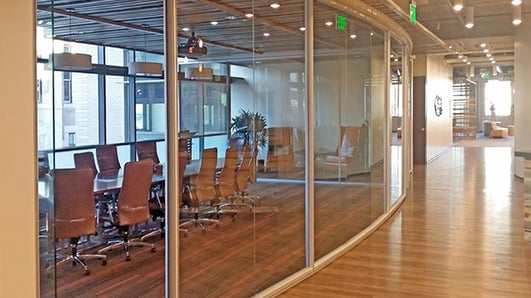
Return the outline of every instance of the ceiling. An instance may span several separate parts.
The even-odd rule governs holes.
[[[304,0],[280,0],[281,8],[271,9],[270,1],[226,0],[179,0],[178,8],[179,43],[185,43],[193,31],[204,40],[208,48],[208,60],[237,61],[244,63],[252,57],[256,60],[286,57],[300,58],[304,42],[304,32],[300,30],[304,23]],[[417,22],[414,26],[409,19],[409,0],[362,0],[392,18],[409,33],[413,41],[413,54],[446,54],[448,63],[459,65],[465,63],[457,56],[463,54],[475,63],[489,63],[479,44],[483,42],[500,63],[513,64],[515,26],[511,24],[512,14],[510,0],[466,0],[465,5],[475,7],[474,27],[468,30],[464,25],[464,12],[455,13],[452,8],[452,0],[417,0]],[[164,49],[163,32],[163,0],[56,0],[52,1],[38,0],[37,20],[43,26],[54,27],[53,34],[59,39],[140,50],[162,54]],[[340,13],[318,0],[315,4],[315,54],[339,51],[345,46],[345,33],[318,25]],[[349,47],[361,49],[382,41],[376,30],[362,21],[349,20],[349,27],[345,32],[349,34],[355,31],[357,37],[355,42],[350,42]],[[530,11],[524,0],[522,14],[524,23]],[[248,12],[254,13],[253,17],[245,17]],[[182,31],[187,26],[191,31]]]

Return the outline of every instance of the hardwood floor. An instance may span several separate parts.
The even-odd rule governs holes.
[[[523,240],[523,182],[512,174],[512,148],[461,148],[455,147],[426,167],[416,166],[410,193],[400,211],[377,231],[353,250],[310,278],[278,297],[531,297],[531,244]],[[276,211],[257,213],[241,213],[233,223],[228,216],[223,218],[219,228],[209,227],[205,234],[195,227],[180,242],[180,297],[248,297],[304,267],[304,185],[299,183],[254,183],[251,193],[262,195],[262,202],[277,207]],[[152,255],[148,249],[133,249],[131,262],[125,262],[119,250],[111,252],[107,267],[93,261],[89,263],[92,275],[84,277],[80,267],[62,266],[56,271],[57,283],[53,284],[53,277],[41,279],[41,297],[164,297],[164,240],[154,238],[158,251]],[[373,183],[379,187],[361,183],[324,184],[316,184],[316,227],[315,252],[317,256],[322,256],[372,222],[382,211],[382,194],[381,183]],[[356,177],[365,181],[381,181],[381,172],[374,171],[374,177]]]
[[[277,297],[531,297],[531,243],[523,240],[523,181],[512,174],[512,147],[471,148],[453,147],[445,154],[427,166],[416,166],[410,193],[401,210],[377,231],[354,249],[319,272]]]

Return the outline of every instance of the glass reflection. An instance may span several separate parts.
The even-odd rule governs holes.
[[[370,224],[383,212],[383,184],[385,113],[384,70],[385,69],[383,32],[352,16],[346,15],[345,30],[326,25],[328,21],[334,21],[331,16],[346,14],[320,3],[315,5],[315,91],[315,228],[315,251],[316,259],[322,257],[361,231]]]
[[[390,201],[391,205],[395,204],[403,192],[402,187],[403,172],[402,168],[403,162],[403,135],[405,131],[403,129],[403,117],[404,105],[403,94],[404,94],[402,78],[403,78],[403,69],[402,65],[403,55],[403,47],[400,42],[391,37],[391,53],[389,58],[391,67],[390,96],[389,100],[392,123],[391,141],[390,164]]]

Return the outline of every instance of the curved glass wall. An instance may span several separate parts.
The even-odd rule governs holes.
[[[384,193],[385,153],[384,149],[385,115],[385,87],[384,32],[351,15],[318,2],[315,6],[314,20],[315,32],[315,128],[314,144],[315,178],[315,257],[320,258],[347,241],[369,225],[384,212]],[[339,19],[344,22],[343,27],[339,27]]]
[[[402,39],[392,36],[388,29],[350,7],[324,1],[312,3],[311,17],[305,14],[305,1],[296,0],[273,7],[265,1],[215,3],[210,1],[177,1],[179,58],[177,70],[164,70],[178,76],[178,133],[174,136],[167,134],[168,110],[164,75],[128,75],[128,65],[131,61],[164,63],[162,1],[153,1],[153,7],[137,7],[135,3],[126,1],[119,6],[135,11],[134,16],[149,15],[153,23],[125,16],[120,21],[132,25],[136,33],[107,40],[83,40],[97,22],[86,15],[103,17],[79,2],[64,1],[59,4],[38,0],[39,35],[37,44],[38,66],[38,138],[43,174],[39,181],[40,206],[43,211],[41,249],[41,296],[46,297],[75,295],[80,291],[88,295],[165,295],[166,265],[178,267],[178,296],[183,297],[248,297],[274,290],[278,284],[326,257],[380,219],[404,194],[404,138],[397,138],[398,131],[406,122],[406,112],[401,61],[410,57]],[[157,152],[163,165],[178,152],[167,152],[166,138],[179,139],[179,149],[186,151],[187,164],[183,177],[164,176],[165,181],[181,179],[185,186],[179,206],[181,226],[163,226],[168,218],[154,216],[136,227],[139,234],[162,226],[165,232],[179,237],[178,264],[167,264],[165,253],[169,246],[164,237],[150,237],[143,241],[156,244],[157,251],[151,254],[148,248],[132,248],[132,262],[124,262],[120,249],[108,253],[107,266],[89,260],[91,276],[83,278],[83,270],[77,267],[53,265],[67,256],[71,247],[67,239],[54,239],[54,181],[49,169],[75,168],[74,154],[90,151],[96,158],[96,149],[103,145],[116,145],[120,166],[137,159],[136,142],[148,140],[156,141]],[[238,162],[250,168],[243,185],[224,196],[221,191],[201,203],[195,185],[205,149],[217,148],[217,170],[212,172],[212,184],[219,183],[229,148],[238,148]],[[119,195],[111,190],[95,194],[94,216],[97,224],[97,234],[80,238],[79,251],[95,253],[120,232],[108,223],[109,214],[118,211],[113,203]],[[61,70],[48,67],[48,54],[72,49],[91,55],[93,66],[88,70]],[[173,200],[163,186],[155,191],[163,199]],[[190,43],[203,42],[207,50],[189,49]],[[307,57],[306,38],[313,40],[312,57]],[[204,232],[194,221],[195,217],[205,219]],[[113,286],[124,279],[129,281],[126,289]],[[246,163],[245,147],[251,148],[250,161]],[[78,33],[76,42],[67,36],[73,31]],[[102,178],[106,184],[113,179]]]

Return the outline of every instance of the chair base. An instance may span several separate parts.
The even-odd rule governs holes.
[[[134,239],[117,240],[117,241],[113,243],[113,241],[110,242],[111,244],[103,248],[98,250],[98,254],[103,254],[113,250],[117,248],[122,247],[126,254],[125,262],[126,261],[130,261],[131,259],[129,247],[150,247],[151,249],[151,253],[157,252],[154,244],[145,242],[142,242],[140,238],[132,238]]]
[[[64,259],[56,263],[56,266],[59,266],[68,262],[72,262],[73,266],[77,264],[81,265],[85,271],[85,275],[90,275],[90,270],[88,269],[88,265],[86,264],[86,260],[95,259],[102,259],[102,265],[107,265],[107,256],[102,254],[80,254],[77,250],[77,245],[73,244],[75,245],[72,245],[72,254],[67,257]]]
[[[200,227],[203,233],[205,233],[206,229],[204,224],[208,223],[209,224],[214,224],[216,228],[220,226],[219,225],[220,221],[216,219],[210,218],[199,217],[199,208],[195,207],[192,208],[188,208],[190,209],[183,213],[190,213],[194,214],[194,218],[191,219],[186,221],[181,222],[178,226],[180,231],[186,232],[189,230],[185,229],[185,227],[191,224],[193,224]],[[214,213],[217,214],[217,212]]]

